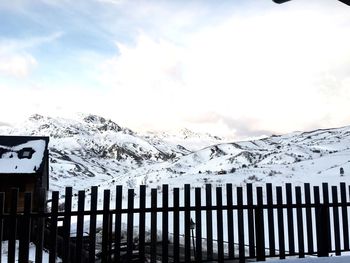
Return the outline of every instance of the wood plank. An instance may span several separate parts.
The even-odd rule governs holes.
[[[19,262],[28,262],[29,258],[29,245],[30,241],[31,225],[31,215],[32,203],[32,194],[30,193],[25,193],[24,198],[24,213],[21,222],[21,230],[19,248]]]
[[[127,262],[131,262],[132,261],[133,245],[134,247],[133,239],[134,215],[134,189],[128,189],[128,204],[127,223]]]
[[[93,263],[95,262],[96,238],[96,225],[97,217],[96,213],[97,209],[98,191],[98,190],[97,186],[91,186],[90,209],[91,213],[90,217],[89,232],[89,263]]]
[[[190,230],[191,222],[191,218],[190,207],[191,203],[190,192],[190,186],[189,184],[185,184],[184,190],[185,212],[184,223],[185,223],[184,227],[185,233],[185,245],[184,243],[185,249],[185,260],[186,262],[190,262],[191,260],[191,228]]]
[[[272,257],[276,256],[275,243],[275,233],[274,231],[275,227],[274,216],[273,201],[273,194],[272,185],[271,183],[267,183],[266,186],[266,193],[268,209],[268,226],[269,246],[269,255]]]
[[[117,185],[116,188],[116,195],[115,206],[116,210],[115,217],[114,231],[115,235],[114,243],[115,243],[114,255],[114,259],[117,263],[121,261],[120,257],[121,251],[121,217],[122,201],[122,197],[123,189],[121,185]]]
[[[102,236],[102,257],[101,259],[102,263],[106,263],[109,262],[109,257],[110,255],[108,250],[110,241],[109,238],[109,230],[110,222],[109,224],[110,216],[110,212],[109,214],[110,208],[110,190],[106,189],[105,191],[104,189],[103,208],[103,219],[102,225],[103,223]]]
[[[3,233],[3,218],[4,208],[5,194],[2,192],[0,192],[0,251],[4,251],[2,249]],[[0,263],[2,263],[2,258],[0,255]]]
[[[206,224],[207,238],[207,260],[213,260],[213,234],[212,209],[212,188],[210,184],[206,184],[206,210],[206,220],[207,226]]]
[[[216,187],[216,192],[217,212],[217,235],[218,242],[217,240],[218,250],[218,262],[223,262],[224,260],[224,253],[223,226],[223,217],[222,198],[222,187]]]
[[[253,199],[253,188],[251,183],[249,183],[246,185],[247,189],[247,204],[252,207],[248,208],[248,225],[249,245],[249,257],[255,258],[255,234],[254,227],[255,229],[254,222],[254,218]]]
[[[279,248],[279,255],[280,259],[285,259],[286,254],[285,253],[285,248],[284,221],[283,210],[282,206],[283,202],[282,193],[282,187],[278,186],[276,188],[276,196],[278,208],[277,207],[278,219],[278,228]]]
[[[298,241],[298,253],[300,258],[304,258],[305,257],[304,238],[304,225],[302,211],[302,200],[301,195],[302,197],[301,191],[301,187],[297,186],[295,189],[296,198],[297,210],[297,221]]]
[[[85,198],[85,191],[79,191],[78,194],[78,209],[76,237],[76,251],[75,249],[76,261],[77,263],[81,263],[82,262],[82,258],[81,253],[83,249],[83,243],[84,223],[84,218]]]
[[[256,188],[257,192],[257,207],[255,211],[256,232],[256,253],[257,261],[265,261],[266,258],[265,253],[265,246],[264,219],[264,215],[262,205],[263,207],[263,194],[262,187],[258,187]]]
[[[227,212],[228,232],[228,255],[229,259],[233,259],[235,258],[234,251],[234,231],[233,212],[233,207],[232,209],[233,203],[233,196],[232,185],[233,184],[230,183],[226,184],[227,207]]]
[[[328,235],[329,239],[328,240],[328,248],[331,249],[332,247],[332,242],[331,231],[330,220],[329,203],[329,196],[328,183],[322,183],[323,199],[323,203],[325,206],[326,219],[327,223]]]
[[[291,255],[295,255],[295,247],[294,228],[294,221],[292,203],[292,188],[291,183],[286,183],[286,191],[287,211],[287,217],[288,233],[289,253],[287,254]]]
[[[71,230],[71,218],[72,198],[72,187],[66,187],[65,190],[65,195],[64,212],[63,227],[63,231],[62,236],[64,241],[63,244],[62,259],[63,263],[67,263],[71,262],[71,245],[70,247],[71,241],[71,236],[70,238]],[[73,254],[75,253],[73,250]]]
[[[17,216],[16,218],[18,203],[18,189],[16,188],[12,188],[11,191],[11,202],[9,222],[9,230],[8,251],[8,263],[14,263],[15,261],[16,246],[17,226]]]
[[[173,191],[173,205],[174,209],[173,216],[174,226],[173,224],[174,240],[174,251],[173,249],[174,257],[174,262],[178,263],[179,261],[180,263],[180,244],[179,240],[180,234],[179,230],[180,228],[179,209],[179,188],[174,188]]]
[[[140,209],[139,222],[139,254],[140,262],[145,262],[145,224],[146,220],[145,218],[146,198],[146,185],[140,185],[140,194],[139,205]]]
[[[338,195],[338,191],[337,186],[332,186],[332,195],[333,213],[333,217],[334,235],[335,247],[335,251],[337,256],[341,255],[340,239],[340,235],[339,216],[339,210]]]
[[[239,258],[239,262],[244,262],[245,260],[245,247],[244,232],[244,228],[243,209],[243,191],[242,187],[238,187],[236,188],[237,192],[237,210],[238,230],[238,234]]]
[[[157,248],[157,189],[151,189],[151,261],[152,263],[156,263],[157,259],[156,256],[158,255],[156,254]]]
[[[310,185],[309,183],[305,183],[304,186],[304,193],[306,208],[306,230],[307,236],[308,250],[307,252],[309,255],[314,254],[313,233],[312,215],[311,210],[312,210],[310,206],[311,204],[311,196]]]
[[[196,257],[195,255],[196,262],[202,262],[202,228],[201,209],[201,189],[202,188],[198,187],[195,190],[195,206],[196,230],[196,247],[195,245],[196,251]]]
[[[162,262],[167,263],[168,261],[168,241],[169,227],[168,212],[169,206],[168,195],[169,189],[168,185],[163,184],[162,189],[162,204],[163,208],[162,215]]]
[[[58,213],[59,191],[53,191],[52,194],[51,214],[50,223],[50,237],[49,244],[50,242],[49,255],[49,263],[55,263],[57,258],[57,233]]]
[[[340,185],[341,197],[341,209],[342,213],[343,231],[343,235],[344,249],[345,251],[349,251],[350,250],[349,243],[349,232],[348,213],[347,200],[346,189],[346,185],[343,181]]]
[[[43,258],[44,238],[45,216],[40,216],[42,217],[38,217],[37,222],[36,231],[35,229],[36,240],[35,263],[41,263]],[[46,189],[42,188],[37,192],[39,193],[38,204],[38,212],[42,214],[46,211]]]

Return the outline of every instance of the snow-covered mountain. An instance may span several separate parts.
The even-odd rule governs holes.
[[[279,184],[286,182],[300,183],[309,182],[316,184],[326,181],[333,183],[349,180],[350,176],[350,126],[341,128],[319,130],[307,132],[296,132],[284,135],[276,135],[266,138],[257,140],[227,143],[224,139],[208,135],[202,136],[187,130],[178,136],[161,133],[149,133],[141,135],[121,126],[110,120],[94,115],[82,115],[78,118],[72,119],[54,118],[38,115],[34,115],[21,125],[14,127],[0,127],[0,134],[7,135],[41,135],[50,136],[50,190],[61,190],[66,186],[72,186],[76,189],[88,189],[92,185],[98,185],[102,188],[114,188],[118,183],[127,187],[135,187],[140,184],[145,184],[151,187],[158,187],[163,184],[169,184],[173,187],[182,187],[184,183],[189,183],[193,186],[203,186],[207,183],[211,183],[215,186],[230,183],[241,186],[247,182],[261,183],[272,182]],[[345,171],[344,176],[340,176],[340,167]],[[199,141],[197,146],[193,138]],[[197,149],[192,151],[186,148]]]

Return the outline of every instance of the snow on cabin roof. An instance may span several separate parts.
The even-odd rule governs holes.
[[[15,145],[8,145],[8,143],[4,144],[0,139],[0,174],[28,173],[35,173],[39,170],[44,159],[45,152],[47,145],[47,141],[44,139],[30,139],[26,142]]]

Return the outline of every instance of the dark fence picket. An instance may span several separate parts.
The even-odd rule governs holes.
[[[242,187],[238,187],[236,188],[237,194],[237,213],[238,229],[238,233],[239,253],[239,262],[244,262],[245,260],[245,249],[244,230],[243,210],[243,191]]]
[[[284,222],[284,218],[282,205],[283,205],[282,191],[282,187],[278,186],[277,188],[276,186],[276,195],[277,203],[278,209],[277,207],[278,219],[278,227],[279,247],[279,258],[281,259],[285,259],[286,254],[285,251],[285,241]]]
[[[146,220],[145,216],[146,200],[146,186],[144,185],[140,185],[140,193],[139,206],[140,210],[139,219],[139,245],[138,243],[139,249],[139,258],[140,262],[145,262],[145,224]]]
[[[162,210],[163,208],[162,215],[162,261],[163,263],[167,263],[168,261],[168,249],[169,227],[169,213],[168,215],[169,206],[168,195],[169,189],[168,185],[163,185],[162,188]]]
[[[19,253],[19,262],[28,262],[29,258],[29,248],[31,229],[31,219],[30,215],[32,207],[32,194],[30,193],[25,193],[24,198],[24,211],[22,219],[20,222],[20,232]]]
[[[154,263],[157,261],[157,189],[151,189],[151,249],[150,254],[151,258],[151,262]]]
[[[274,233],[275,225],[274,218],[273,199],[273,194],[272,185],[271,183],[267,183],[266,186],[266,194],[268,209],[267,214],[268,212],[268,226],[269,246],[269,256],[273,257],[276,256],[275,243],[275,231]]]
[[[248,211],[248,225],[249,245],[249,257],[255,258],[255,240],[254,235],[255,237],[254,228],[254,218],[253,199],[253,188],[251,183],[248,183],[246,187],[247,193],[247,205],[249,206]]]
[[[295,243],[294,236],[294,220],[293,216],[292,199],[292,185],[289,183],[287,183],[286,186],[286,192],[287,212],[287,217],[288,233],[289,253],[289,255],[295,255],[295,246],[294,241]]]
[[[200,189],[199,187],[195,189],[195,214],[196,226],[195,224],[196,230],[196,253],[195,258],[196,262],[202,262],[202,229],[201,202],[201,187]]]
[[[108,251],[110,239],[109,241],[109,236],[110,216],[110,190],[104,190],[103,207],[103,219],[102,225],[103,223],[102,236],[102,257],[101,259],[102,263],[106,263],[109,262],[110,256],[110,251]]]
[[[134,205],[134,189],[128,189],[128,204],[127,223],[127,262],[131,262],[132,261],[133,251],[133,245],[134,247],[133,238],[134,215],[134,211],[133,213]]]
[[[63,244],[62,255],[62,259],[63,263],[66,263],[71,262],[71,251],[70,247],[71,241],[71,217],[72,197],[72,187],[66,187],[65,190],[65,198],[64,209],[63,230],[62,237],[64,241]],[[74,250],[73,253],[75,253]]]
[[[341,255],[340,239],[340,235],[339,216],[339,212],[338,193],[337,186],[332,186],[332,195],[333,215],[334,237],[335,249],[336,255]]]
[[[314,186],[314,196],[315,212],[316,224],[317,246],[317,256],[320,257],[326,257],[328,256],[329,248],[328,237],[329,239],[328,233],[329,233],[327,228],[328,226],[328,218],[326,210],[327,209],[325,204],[321,204],[320,201],[320,193],[319,188],[318,186]]]
[[[223,216],[222,197],[222,188],[217,186],[216,191],[217,213],[217,236],[218,242],[217,240],[218,250],[218,262],[223,262],[224,260],[224,247],[223,228]]]
[[[50,230],[50,238],[49,243],[50,241],[49,254],[49,263],[54,263],[56,262],[57,254],[57,249],[58,219],[58,212],[59,192],[55,190],[52,194],[51,212],[50,225],[49,232]]]
[[[179,197],[179,188],[174,188],[173,191],[173,205],[174,209],[173,216],[173,235],[174,240],[173,241],[173,245],[174,249],[173,250],[173,254],[174,262],[178,263],[179,261],[180,263],[180,239],[179,241],[180,233],[180,215],[179,208],[180,204]]]
[[[76,251],[75,249],[76,261],[77,263],[81,263],[82,262],[82,258],[81,253],[83,248],[83,244],[84,224],[84,216],[85,196],[85,191],[79,191],[78,194],[78,212],[77,221],[76,240]]]
[[[206,220],[207,226],[206,224],[207,230],[206,228],[207,234],[207,260],[213,260],[213,228],[212,213],[213,215],[212,208],[212,189],[210,184],[206,184],[206,209],[207,207],[206,214]]]
[[[190,208],[191,204],[190,191],[190,186],[189,184],[185,184],[184,193],[184,207],[185,211],[184,218],[184,227],[185,241],[184,245],[185,253],[185,261],[190,263],[191,259],[191,212]]]
[[[324,208],[325,216],[328,218],[325,218],[325,219],[327,223],[326,229],[329,231],[327,231],[328,237],[328,249],[331,249],[332,247],[331,229],[330,224],[330,220],[329,203],[329,194],[328,183],[322,183],[323,200]]]
[[[341,197],[341,208],[342,214],[343,230],[342,228],[343,234],[344,250],[347,251],[350,249],[349,246],[349,232],[348,213],[347,201],[346,192],[346,185],[343,181],[340,185]]]
[[[35,243],[36,247],[35,254],[35,262],[37,263],[41,263],[43,258],[44,238],[45,221],[45,217],[40,215],[37,219],[35,231]],[[46,209],[46,189],[42,188],[38,190],[38,213],[43,214],[45,213]]]
[[[0,249],[1,253],[3,251],[2,249],[3,233],[3,220],[4,206],[5,196],[3,192],[0,192]],[[0,263],[2,262],[2,254],[0,257]]]
[[[308,254],[314,254],[313,235],[313,226],[312,221],[311,202],[310,183],[305,183],[304,186],[304,194],[306,209],[305,208],[306,220],[306,228],[307,238]]]
[[[234,230],[233,211],[233,197],[232,184],[227,184],[226,186],[227,206],[227,217],[228,245],[228,255],[229,259],[234,259],[235,256],[234,251],[235,251],[234,246]]]
[[[265,243],[264,224],[263,203],[263,194],[262,187],[257,187],[257,205],[255,211],[256,232],[256,256],[258,261],[265,261],[266,256],[265,255]]]
[[[121,248],[121,219],[122,213],[121,215],[122,206],[123,194],[123,190],[121,185],[117,185],[116,188],[115,212],[115,217],[114,232],[115,236],[114,243],[115,244],[114,251],[114,258],[115,262],[120,262]]]
[[[18,202],[18,189],[14,187],[11,191],[11,204],[10,209],[9,226],[9,230],[8,251],[8,263],[14,263],[15,261],[16,246],[17,228],[17,219],[16,214],[17,216]]]
[[[301,187],[297,186],[295,189],[296,200],[297,210],[297,221],[298,241],[298,253],[300,258],[304,258],[305,257],[304,238],[304,227],[302,209],[302,204],[301,195],[302,197],[301,191]]]
[[[95,257],[96,257],[95,253],[96,247],[96,229],[97,213],[96,215],[97,207],[98,189],[96,186],[92,186],[94,187],[91,187],[90,208],[90,212],[91,212],[90,216],[89,233],[89,263],[91,263],[95,262]]]

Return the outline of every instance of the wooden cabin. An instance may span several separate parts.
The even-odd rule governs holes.
[[[22,211],[24,206],[24,192],[30,192],[33,194],[33,209],[37,208],[36,207],[38,195],[38,190],[41,188],[49,189],[49,156],[48,147],[49,139],[48,137],[26,136],[0,136],[0,192],[5,192],[5,211],[9,211],[11,196],[11,188],[19,188],[18,211]]]

